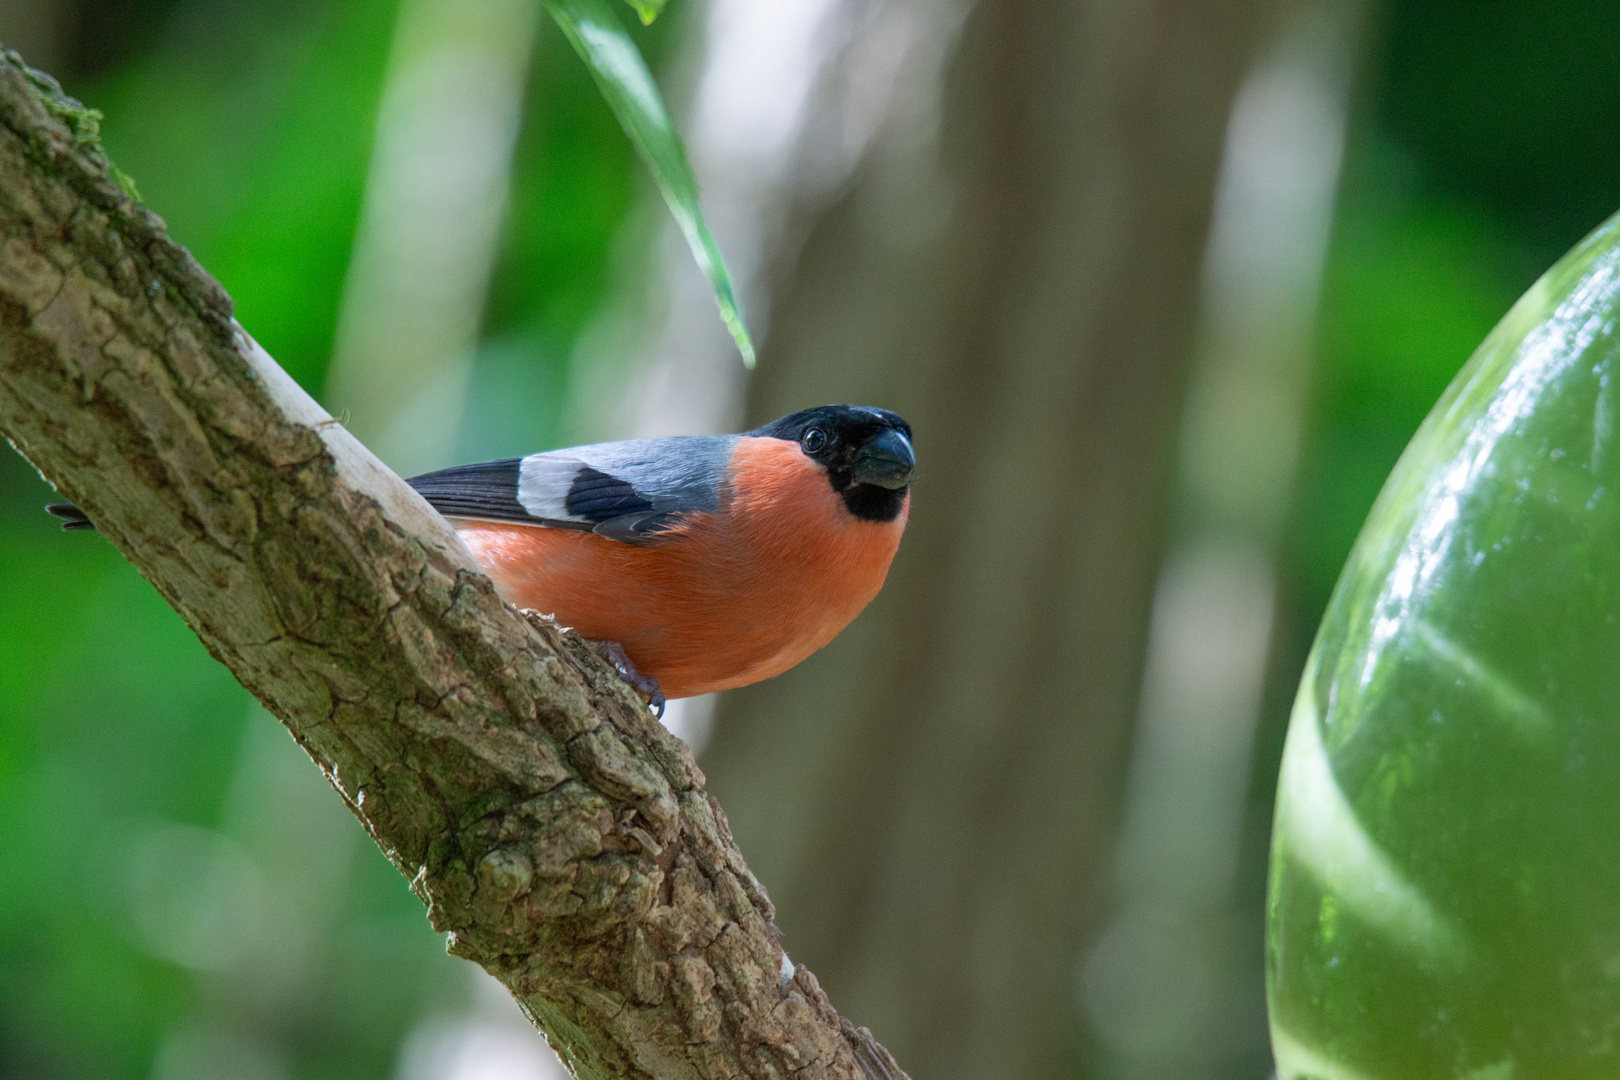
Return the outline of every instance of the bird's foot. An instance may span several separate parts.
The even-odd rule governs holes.
[[[593,652],[614,667],[622,680],[643,697],[661,721],[665,711],[666,699],[657,681],[640,673],[618,642],[584,639]]]

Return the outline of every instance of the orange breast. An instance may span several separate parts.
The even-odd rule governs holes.
[[[850,514],[822,471],[786,439],[750,438],[740,441],[721,492],[719,513],[692,514],[678,529],[654,545],[638,547],[581,531],[458,520],[458,532],[509,603],[549,613],[591,639],[617,641],[642,673],[658,681],[667,697],[676,698],[748,684],[783,672],[828,642],[864,608],[882,585],[904,529],[909,501],[894,522],[864,522]]]

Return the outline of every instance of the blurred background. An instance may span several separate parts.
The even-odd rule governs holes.
[[[747,380],[699,275],[584,68],[531,0],[3,0],[0,39],[104,113],[104,143],[147,201],[235,297],[238,318],[296,378],[401,473],[605,438],[740,429],[807,405],[843,400],[895,408],[913,423],[921,467],[910,530],[883,594],[834,645],[777,681],[672,708],[778,911],[788,950],[918,1078],[1265,1078],[1269,1073],[1261,964],[1265,858],[1284,719],[1314,628],[1363,516],[1410,434],[1477,342],[1545,267],[1620,205],[1620,9],[1606,0],[678,0],[653,27],[633,29],[675,108],[762,357]],[[0,1078],[528,1080],[560,1076],[549,1052],[491,981],[445,952],[415,899],[291,742],[110,547],[93,536],[63,536],[40,510],[50,491],[17,455],[0,453]]]

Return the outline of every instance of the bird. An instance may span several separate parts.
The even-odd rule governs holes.
[[[450,522],[502,597],[515,606],[545,613],[592,641],[629,682],[656,703],[741,686],[781,674],[829,642],[872,600],[884,582],[906,524],[915,459],[910,427],[898,414],[879,408],[829,404],[796,412],[741,434],[638,439],[557,450],[428,473],[406,481]]]
[[[661,715],[664,701],[751,684],[784,672],[827,644],[865,608],[882,587],[906,527],[915,462],[911,426],[894,412],[872,406],[829,405],[801,410],[740,434],[649,438],[580,446],[439,470],[407,479],[407,483],[449,522],[501,597],[515,607],[547,614],[587,639]],[[46,507],[70,529],[94,527],[71,503]]]

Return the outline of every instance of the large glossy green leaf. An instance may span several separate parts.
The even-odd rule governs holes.
[[[1620,1077],[1620,446],[1615,429],[1620,390],[1620,221],[1617,216],[1568,254],[1511,310],[1453,382],[1402,457],[1363,529],[1321,627],[1295,704],[1279,784],[1268,909],[1268,991],[1280,1080],[1312,1076],[1327,1080],[1575,1080]]]
[[[722,317],[749,368],[754,367],[755,355],[724,260],[702,214],[696,183],[688,164],[682,143],[643,58],[605,0],[545,0],[546,6],[591,71],[604,96],[649,169],[699,265],[710,282]],[[658,8],[638,6],[644,17]]]

